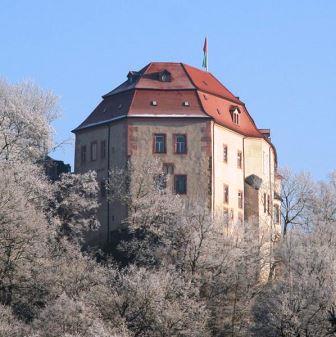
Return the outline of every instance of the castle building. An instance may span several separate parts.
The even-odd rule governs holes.
[[[83,173],[89,170],[96,170],[101,185],[108,176],[108,171],[114,167],[124,167],[129,158],[160,158],[166,171],[172,174],[172,192],[179,194],[190,202],[201,201],[215,213],[222,212],[230,221],[237,222],[262,223],[270,229],[273,234],[280,232],[280,211],[279,178],[277,174],[277,152],[271,141],[269,129],[259,129],[250,115],[244,103],[210,73],[182,63],[162,62],[152,62],[139,71],[130,71],[125,82],[110,92],[104,95],[102,100],[90,115],[73,131],[76,135],[75,156],[75,173]],[[103,197],[100,214],[101,228],[92,239],[98,242],[106,242],[122,220],[123,212],[111,207]]]

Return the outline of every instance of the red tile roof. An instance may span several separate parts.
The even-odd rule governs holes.
[[[197,89],[201,91],[208,92],[233,101],[239,103],[241,103],[238,98],[231,93],[225,86],[210,73],[201,70],[185,64],[182,64],[185,70]]]
[[[136,90],[135,94],[133,98],[132,106],[128,114],[129,116],[140,115],[170,116],[181,117],[203,117],[207,118],[208,116],[203,110],[199,100],[194,90],[168,90],[170,91],[162,90]],[[150,105],[152,101],[157,101],[157,106]],[[189,106],[184,106],[183,102],[188,102]]]
[[[107,94],[103,96],[103,100],[83,123],[74,130],[75,131],[98,124],[105,123],[118,118],[139,116],[148,117],[186,117],[211,118],[221,125],[247,136],[266,138],[263,134],[259,131],[244,104],[223,85],[212,74],[182,63],[162,62],[152,62],[139,71],[129,73],[129,79]],[[235,105],[239,110],[240,121],[239,125],[234,124],[229,110]],[[163,71],[170,76],[170,81],[160,81],[160,75]],[[152,101],[157,101],[157,106],[152,105]],[[188,102],[190,106],[185,106],[182,102]]]
[[[238,125],[233,122],[230,111],[233,107],[233,103],[221,97],[199,91],[198,90],[198,94],[204,108],[208,115],[210,115],[217,123],[244,135],[248,136],[257,137],[261,137],[261,134],[255,125],[254,122],[247,111],[245,107],[242,103],[238,104],[235,104],[240,112],[239,117],[239,123]]]
[[[80,129],[92,126],[109,121],[112,119],[119,118],[127,115],[134,95],[134,89],[133,91],[121,92],[109,97],[106,97],[93,111],[74,131],[80,130]]]

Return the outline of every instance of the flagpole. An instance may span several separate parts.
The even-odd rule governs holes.
[[[203,60],[202,67],[205,68],[206,71],[208,71],[208,50],[207,37],[205,37],[204,45],[203,47],[203,51],[204,55],[203,56]]]
[[[209,64],[209,60],[208,47],[208,37],[205,38],[206,44],[206,50],[207,56],[206,61],[207,59],[206,66],[205,70],[208,71]]]
[[[207,36],[206,38],[206,70],[208,73],[208,60],[209,62],[208,57],[208,49]]]

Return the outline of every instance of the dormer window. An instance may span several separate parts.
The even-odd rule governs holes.
[[[167,74],[163,73],[162,75],[161,73],[161,78],[160,78],[162,82],[167,82],[168,81],[168,77]]]
[[[153,106],[157,106],[157,101],[153,100],[152,102],[151,100],[151,105]]]
[[[240,121],[240,112],[238,108],[239,107],[232,107],[230,110],[231,117],[234,124],[239,125]]]
[[[128,79],[128,83],[131,84],[135,82],[140,76],[140,73],[136,71],[130,71],[127,76]]]
[[[191,104],[187,101],[183,101],[182,105],[186,107],[189,107],[190,105]]]
[[[162,71],[158,73],[158,77],[161,82],[170,82],[171,80],[171,73],[169,71],[165,70]]]

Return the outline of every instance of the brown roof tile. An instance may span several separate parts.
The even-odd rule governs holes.
[[[195,90],[185,91],[184,90],[180,91],[176,90],[172,91],[156,90],[136,90],[130,110],[128,114],[129,116],[136,115],[172,116],[177,117],[191,116],[198,117],[209,117],[204,111],[199,101]],[[151,102],[156,101],[158,105],[152,106]],[[188,102],[189,106],[184,106],[183,102]]]
[[[258,129],[243,103],[235,96],[211,74],[185,64],[168,62],[152,62],[137,72],[130,72],[128,76],[134,79],[128,80],[107,94],[103,96],[103,100],[83,123],[73,131],[95,125],[108,122],[117,118],[141,116],[146,117],[195,117],[212,118],[219,124],[245,135],[255,137],[265,137]],[[234,124],[232,120],[230,110],[233,106],[238,106],[240,113],[240,121],[239,125]],[[165,71],[170,77],[170,81],[161,81],[159,74]],[[188,102],[190,106],[185,106],[182,102]],[[156,106],[150,103],[156,100]]]
[[[103,123],[122,116],[127,116],[134,94],[134,90],[132,91],[122,92],[112,96],[105,98],[93,111],[74,131],[101,123]]]

